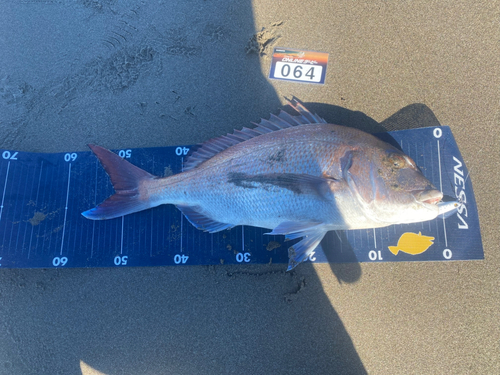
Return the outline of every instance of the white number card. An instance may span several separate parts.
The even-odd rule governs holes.
[[[327,63],[328,63],[328,53],[296,50],[285,48],[277,47],[274,49],[270,71],[269,78],[273,79],[293,81],[304,83],[324,84],[325,80]]]

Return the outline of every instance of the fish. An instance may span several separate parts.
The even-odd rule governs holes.
[[[162,178],[153,175],[135,166],[109,150],[96,145],[89,145],[111,179],[116,193],[99,205],[82,213],[84,217],[94,220],[111,219],[164,204],[174,204],[194,227],[212,233],[243,225],[270,229],[269,235],[284,235],[286,240],[301,239],[288,248],[289,263],[287,270],[291,270],[309,257],[328,231],[376,228],[397,224],[418,222],[431,220],[442,214],[450,214],[459,206],[456,201],[442,202],[443,194],[425,177],[412,159],[400,150],[372,135],[357,129],[328,123],[318,115],[310,112],[296,97],[286,100],[298,115],[292,115],[282,110],[268,119],[263,119],[253,128],[244,128],[207,141],[188,156],[181,173]]]
[[[399,251],[409,254],[413,255],[417,255],[422,253],[426,251],[433,243],[434,237],[427,236],[423,236],[420,231],[418,234],[409,232],[406,232],[399,238],[397,246],[388,246],[389,250],[395,255],[397,255]]]

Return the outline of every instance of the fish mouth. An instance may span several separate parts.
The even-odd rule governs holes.
[[[432,190],[427,190],[413,191],[412,193],[417,201],[423,203],[436,205],[439,201],[440,202],[443,197],[443,193],[435,189],[430,189]]]

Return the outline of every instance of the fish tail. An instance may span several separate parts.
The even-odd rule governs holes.
[[[111,219],[150,208],[155,206],[148,197],[142,195],[140,187],[151,180],[156,179],[156,177],[128,162],[116,154],[104,148],[94,145],[88,145],[97,157],[108,174],[110,178],[116,193],[94,208],[81,213],[84,217],[94,220],[100,220]]]
[[[388,247],[392,254],[393,253],[395,255],[397,255],[399,251],[398,247],[396,246],[388,246]]]

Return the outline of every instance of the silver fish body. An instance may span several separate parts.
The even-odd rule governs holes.
[[[301,115],[291,116],[284,112],[263,121],[254,129],[244,129],[206,142],[186,162],[183,173],[164,178],[157,178],[123,160],[109,151],[96,146],[91,146],[112,179],[116,194],[95,208],[82,214],[91,219],[104,219],[116,217],[163,204],[175,204],[195,227],[214,233],[238,225],[247,225],[272,229],[271,234],[281,234],[290,239],[303,238],[289,249],[289,270],[308,257],[328,230],[375,228],[395,224],[416,222],[434,219],[438,214],[452,211],[450,204],[438,203],[443,196],[423,175],[410,158],[399,150],[375,137],[356,129],[330,124],[309,112],[297,100],[290,103]]]

